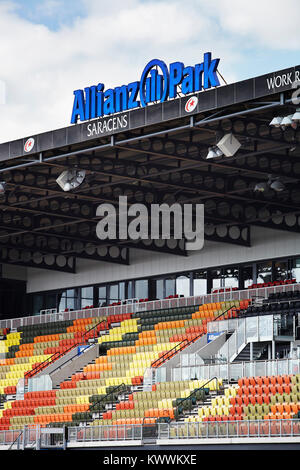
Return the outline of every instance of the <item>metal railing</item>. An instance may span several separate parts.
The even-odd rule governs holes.
[[[191,380],[195,378],[208,379],[215,376],[221,379],[237,381],[240,377],[261,376],[293,375],[300,374],[300,359],[294,359],[290,358],[284,359],[264,360],[245,362],[206,364],[197,365],[195,358],[191,356],[187,365],[184,365],[171,369],[171,381]],[[164,374],[162,369],[158,369],[158,372],[162,372],[157,376],[157,381],[164,382]]]
[[[122,425],[110,425],[92,426],[72,427],[68,428],[69,443],[83,442],[96,441],[111,441],[142,440],[142,434],[143,428],[141,425],[127,424]]]
[[[247,438],[270,437],[276,438],[289,437],[300,437],[300,419],[285,419],[281,420],[258,420],[254,421],[246,420],[237,421],[199,422],[158,423],[158,440],[187,439],[201,439],[234,438]]]
[[[60,321],[73,320],[81,318],[87,318],[93,316],[104,316],[155,310],[162,309],[191,306],[207,303],[237,300],[245,300],[257,297],[262,297],[267,298],[270,293],[276,293],[300,290],[300,283],[289,284],[276,286],[242,290],[219,293],[206,294],[197,296],[157,300],[145,302],[139,302],[129,303],[117,306],[93,308],[74,311],[62,312],[32,316],[27,316],[18,318],[2,320],[0,322],[0,328],[10,328],[12,329],[24,326]]]
[[[254,420],[202,422],[181,422],[157,423],[153,428],[152,437],[157,444],[161,441],[171,441],[176,439],[183,440],[202,439],[200,440],[235,438],[247,439],[252,438],[277,438],[276,442],[278,442],[278,438],[296,438],[300,443],[300,420],[298,419],[266,420]],[[80,426],[74,427],[68,427],[68,441],[65,443],[67,448],[69,443],[73,447],[81,443],[93,442],[130,441],[143,441],[143,425],[139,424],[123,424],[120,425]],[[42,431],[47,431],[47,429],[32,428],[21,434],[22,430],[0,431],[0,446],[5,446],[13,448],[13,444],[17,442],[20,436],[21,441],[18,447],[24,448],[32,447],[40,438]],[[26,433],[26,440],[24,441],[23,437]],[[55,432],[52,428],[52,433]]]

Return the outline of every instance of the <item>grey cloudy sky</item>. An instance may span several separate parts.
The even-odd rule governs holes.
[[[0,142],[6,141],[69,125],[73,100],[73,90],[102,82],[108,88],[138,80],[146,63],[153,58],[158,58],[168,63],[179,60],[190,66],[202,61],[204,52],[211,51],[215,57],[221,57],[219,69],[229,83],[299,64],[300,40],[300,2],[296,0],[253,0],[249,2],[234,0],[216,0],[209,2],[202,0],[108,0],[0,0],[0,100]]]

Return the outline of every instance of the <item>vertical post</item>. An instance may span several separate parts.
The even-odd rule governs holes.
[[[280,437],[282,437],[282,419],[280,419]]]
[[[26,432],[27,431],[26,424],[23,429],[23,442],[22,449],[24,450],[26,446],[27,437]]]
[[[272,343],[272,360],[275,360],[275,342],[273,338]]]
[[[272,358],[272,352],[271,343],[268,343],[268,360],[271,360]]]
[[[253,342],[250,342],[250,361],[253,361],[254,360],[253,355]]]

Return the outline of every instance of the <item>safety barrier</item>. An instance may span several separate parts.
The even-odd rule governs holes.
[[[0,328],[8,328],[12,329],[25,326],[60,321],[73,320],[81,318],[85,318],[101,316],[118,315],[124,313],[130,313],[155,310],[190,306],[216,302],[235,300],[245,300],[253,298],[266,298],[272,293],[286,292],[291,291],[300,290],[300,283],[294,283],[292,284],[284,284],[276,286],[264,287],[216,293],[190,297],[182,297],[144,302],[133,302],[115,306],[86,309],[64,312],[53,313],[2,320],[0,322]]]

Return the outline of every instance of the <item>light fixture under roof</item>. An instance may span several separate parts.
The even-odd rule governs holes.
[[[284,184],[282,182],[279,177],[277,178],[276,178],[272,181],[271,179],[269,183],[270,184],[270,188],[277,192],[280,192],[285,190],[286,188]]]
[[[65,191],[71,191],[72,189],[76,189],[84,180],[86,174],[85,170],[79,170],[75,168],[70,170],[65,170],[56,180],[57,184]]]
[[[223,155],[223,152],[217,147],[210,147],[207,155],[206,159],[210,159],[219,157]]]
[[[298,123],[300,122],[300,108],[297,108],[295,113],[294,113],[292,117],[292,121]]]
[[[283,118],[281,122],[281,126],[280,127],[284,128],[288,126],[291,126],[293,124],[293,120],[292,119],[293,115],[288,115]]]
[[[0,194],[4,194],[5,192],[6,183],[5,181],[1,181],[0,184]]]
[[[273,118],[269,125],[275,127],[280,127],[283,119],[283,117],[278,116]]]
[[[286,188],[284,184],[281,180],[280,177],[272,177],[272,175],[269,175],[269,178],[267,182],[260,182],[255,185],[254,190],[256,192],[266,192],[270,189],[275,190],[273,191],[279,192],[284,191]]]
[[[255,185],[254,190],[256,192],[264,192],[268,191],[269,187],[268,183],[266,182],[260,182]]]

